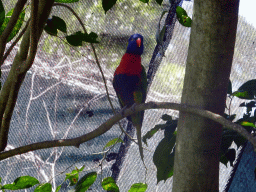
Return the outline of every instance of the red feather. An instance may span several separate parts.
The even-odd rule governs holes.
[[[136,75],[140,76],[142,71],[141,60],[141,59],[140,55],[133,54],[127,53],[125,53],[122,58],[120,63],[115,72],[114,76],[120,74],[132,75]]]

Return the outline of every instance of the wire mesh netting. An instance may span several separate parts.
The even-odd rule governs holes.
[[[94,130],[102,124],[113,115],[107,96],[102,76],[95,60],[92,49],[89,44],[85,44],[81,47],[73,47],[67,44],[64,39],[64,34],[55,37],[43,32],[35,60],[22,85],[13,115],[10,128],[7,150],[13,149],[17,147],[43,141],[78,137]],[[81,1],[70,5],[82,19],[87,30],[95,32],[99,35],[100,44],[95,44],[97,54],[105,77],[111,100],[116,110],[120,109],[112,84],[113,73],[126,49],[128,38],[136,32],[144,35],[144,53],[142,57],[142,63],[148,71],[152,62],[159,62],[158,67],[148,92],[147,101],[166,101],[180,103],[190,33],[190,28],[184,27],[177,22],[175,17],[171,19],[171,5],[168,1],[164,1],[162,7],[152,0],[147,6],[139,1],[124,0],[119,2],[105,15],[99,0]],[[119,147],[125,144],[118,144],[110,151],[121,156],[119,165],[114,159],[104,160],[101,166],[98,165],[103,157],[103,148],[109,140],[120,136],[121,131],[116,124],[106,133],[83,144],[78,148],[72,147],[62,147],[39,150],[20,155],[1,161],[0,166],[0,177],[2,177],[2,184],[12,183],[18,176],[29,175],[37,178],[41,183],[50,182],[55,190],[58,185],[62,184],[60,191],[67,191],[72,189],[68,181],[64,181],[66,174],[75,168],[85,166],[84,174],[95,170],[99,175],[96,182],[90,187],[92,191],[104,191],[99,183],[102,178],[113,176],[114,165],[118,166],[119,171],[115,175],[120,191],[128,191],[133,183],[144,182],[145,170],[140,158],[138,146],[130,140],[123,151]],[[231,77],[233,89],[237,89],[244,82],[255,77],[254,70],[256,46],[254,42],[256,34],[254,28],[246,22],[243,17],[239,17],[235,52]],[[172,191],[172,178],[157,184],[156,173],[156,168],[152,160],[154,152],[159,142],[164,137],[163,132],[159,132],[148,141],[148,150],[144,150],[145,161],[148,169],[147,177],[148,191]],[[161,116],[166,113],[178,119],[178,112],[171,110],[149,110],[145,112],[142,134],[143,135],[157,124],[162,123]],[[54,6],[51,15],[59,16],[68,24],[68,34],[70,34],[82,29],[75,17],[63,7]],[[166,10],[170,15],[165,15],[160,24],[165,25],[169,21],[169,36],[159,48],[155,40],[155,36],[161,13]],[[5,81],[20,43],[19,42],[1,67],[2,75],[1,80],[3,85]],[[220,164],[220,191],[224,190],[233,167]],[[188,13],[192,18],[193,1],[178,1]],[[3,3],[7,12],[13,8],[16,1],[5,0]],[[233,103],[234,113],[243,114],[238,107],[242,100],[235,100]],[[255,167],[255,155],[250,163],[250,165]],[[128,130],[130,135],[135,137],[134,130]],[[127,122],[124,118],[121,123],[124,128]],[[33,191],[34,187],[24,191]],[[24,19],[28,20],[29,14]]]

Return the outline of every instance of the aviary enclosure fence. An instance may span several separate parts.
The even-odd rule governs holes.
[[[12,119],[7,148],[11,149],[33,143],[43,141],[56,139],[73,138],[92,131],[114,114],[107,99],[106,92],[100,71],[96,64],[90,44],[85,44],[81,47],[73,47],[63,42],[63,36],[54,37],[43,32],[33,66],[28,72],[22,85]],[[147,101],[167,101],[180,103],[190,33],[190,29],[179,24],[176,20],[173,13],[164,16],[160,23],[161,28],[169,20],[168,34],[162,45],[157,45],[155,37],[161,14],[164,10],[169,11],[171,6],[170,1],[164,1],[161,7],[153,0],[147,6],[139,1],[126,0],[119,2],[105,15],[99,0],[92,1],[81,1],[69,5],[75,10],[84,23],[87,30],[97,32],[100,43],[95,45],[98,57],[105,76],[111,99],[116,109],[120,108],[112,86],[113,73],[126,49],[128,37],[134,33],[144,34],[145,51],[142,57],[142,62],[147,71],[152,62],[159,65],[148,93]],[[86,166],[80,177],[92,170],[102,174],[91,187],[92,191],[103,191],[99,179],[115,175],[120,191],[127,191],[133,183],[144,182],[145,170],[141,161],[137,145],[129,141],[120,149],[121,143],[117,144],[112,150],[113,157],[104,162],[102,168],[98,165],[103,156],[102,150],[108,141],[119,136],[121,132],[116,124],[111,130],[96,138],[83,144],[79,148],[71,147],[65,147],[46,149],[34,151],[3,160],[0,164],[0,177],[2,177],[2,184],[11,183],[19,176],[28,175],[35,177],[41,182],[51,182],[54,189],[64,181],[65,175],[76,167]],[[231,77],[232,84],[234,90],[247,81],[255,77],[255,28],[245,22],[244,17],[239,17],[235,52]],[[152,161],[153,153],[159,142],[163,137],[163,132],[159,132],[152,138],[147,140],[150,151],[144,150],[145,161],[148,167],[147,182],[149,191],[171,191],[172,178],[157,184],[156,175],[156,169]],[[171,110],[147,110],[145,114],[142,133],[144,134],[156,125],[164,122],[161,118],[163,114],[168,114],[174,117],[178,117],[178,112]],[[68,34],[82,29],[77,20],[65,7],[55,6],[52,10],[52,15],[61,17],[68,24]],[[2,75],[1,80],[3,85],[11,67],[15,55],[19,47],[19,42],[1,67]],[[231,173],[232,167],[220,164],[220,191],[223,191]],[[181,1],[180,5],[192,16],[193,1]],[[234,99],[231,109],[236,113],[242,115],[243,111],[238,107],[242,100]],[[5,0],[3,3],[7,12],[13,8],[16,1]],[[66,180],[59,191],[67,191],[71,188]],[[119,168],[120,172],[113,174],[113,164]],[[129,135],[135,137],[134,130],[128,130]],[[125,127],[127,123],[125,119],[120,122]],[[33,191],[33,187],[24,191]],[[28,20],[27,14],[24,21]]]

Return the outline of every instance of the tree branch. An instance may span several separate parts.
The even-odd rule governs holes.
[[[0,123],[1,127],[0,132],[0,151],[4,150],[7,144],[9,128],[10,122],[20,87],[25,77],[26,73],[32,65],[36,54],[38,40],[42,33],[46,20],[50,13],[54,0],[41,0],[39,3],[39,0],[33,0],[32,5],[32,9],[30,25],[31,28],[27,28],[26,32],[24,34],[19,50],[14,59],[12,67],[1,91],[0,98]],[[27,55],[29,51],[29,56]]]
[[[27,1],[28,0],[19,0],[16,4],[15,9],[14,7],[13,13],[5,29],[1,35],[0,38],[0,61],[2,61],[3,56],[5,49],[8,38],[18,20],[19,16],[22,11],[24,6]]]
[[[121,112],[115,115],[108,120],[102,124],[96,129],[89,133],[72,139],[63,139],[59,140],[47,141],[36,143],[24,146],[11,150],[0,153],[0,160],[2,160],[19,154],[19,155],[27,152],[36,150],[41,149],[56,147],[65,146],[72,146],[79,147],[83,143],[103,134],[109,130],[116,123],[122,119],[133,114],[143,110],[154,109],[172,109],[190,113],[194,114],[211,119],[212,120],[219,123],[227,128],[231,129],[239,133],[251,142],[254,148],[254,151],[256,151],[256,139],[241,126],[230,121],[219,115],[209,111],[197,108],[183,104],[172,103],[166,102],[148,102],[148,103],[137,105],[133,108],[128,108],[123,111],[123,117]]]

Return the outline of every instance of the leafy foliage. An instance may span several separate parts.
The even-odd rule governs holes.
[[[24,189],[29,188],[39,183],[39,181],[33,177],[29,176],[21,176],[23,177],[19,177],[11,184],[7,184],[1,187],[1,189],[6,189],[13,190]]]
[[[25,10],[23,10],[20,15],[17,22],[12,31],[7,40],[7,42],[11,41],[17,34],[21,28],[22,25],[25,17]],[[0,31],[0,33],[1,35],[7,26],[8,22],[9,22],[14,10],[13,8],[12,10],[11,10],[7,13],[5,18],[1,26]],[[0,17],[1,17],[0,19],[4,18],[1,15],[3,13],[0,13]],[[3,20],[0,20],[0,21],[1,22]]]
[[[147,138],[148,139],[152,137],[156,132],[160,130],[164,130],[164,136],[165,136],[159,143],[154,153],[153,157],[153,161],[157,168],[157,182],[159,182],[162,180],[166,181],[169,178],[173,175],[174,157],[174,148],[176,140],[176,136],[175,132],[177,125],[178,120],[172,120],[172,117],[166,114],[162,115],[162,120],[166,121],[166,123],[157,125],[152,129],[142,138],[145,143]]]

